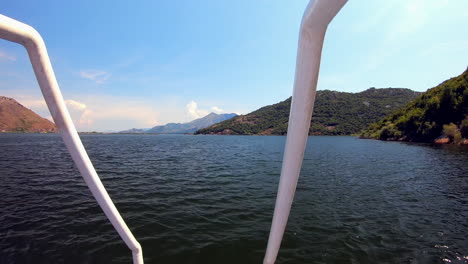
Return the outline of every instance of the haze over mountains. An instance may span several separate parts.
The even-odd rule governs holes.
[[[42,133],[46,133],[57,132],[57,129],[54,123],[38,115],[31,110],[25,107],[19,103],[15,100],[11,98],[0,96],[0,132],[23,132]]]
[[[317,92],[317,97],[315,105],[311,134],[320,135],[347,135],[359,132],[371,123],[376,122],[388,114],[397,110],[416,97],[419,93],[404,88],[392,88],[378,89],[372,88],[359,93],[348,93],[326,90]],[[210,134],[233,134],[248,135],[252,134],[269,135],[282,135],[286,134],[291,98],[273,105],[263,107],[249,114],[238,116],[234,114],[219,114],[211,113],[204,117],[185,123],[170,123],[145,129],[133,128],[118,133],[183,134],[189,133]],[[8,98],[10,100],[3,99],[3,102],[15,102],[4,109],[9,109],[9,117],[0,118],[0,122],[7,123],[3,119],[12,121],[15,116],[15,124],[4,128],[0,128],[2,132],[52,132],[56,131],[52,122],[41,117],[12,99]],[[27,112],[32,118],[26,119],[22,118],[22,112]],[[20,106],[25,109],[19,110],[13,110]],[[27,120],[36,120],[33,123]],[[35,123],[41,120],[40,125]]]
[[[185,123],[169,123],[165,125],[156,126],[152,128],[148,129],[138,129],[134,128],[129,130],[122,131],[119,133],[143,133],[166,134],[178,134],[193,133],[198,130],[223,121],[232,118],[238,115],[233,113],[226,114],[222,114],[210,113],[204,117]]]
[[[315,104],[311,127],[309,131],[310,135],[355,135],[359,134],[363,137],[387,140],[401,140],[430,142],[442,135],[449,139],[449,142],[460,142],[468,139],[468,68],[463,74],[448,80],[424,93],[420,93],[404,88],[371,88],[359,93],[350,93],[325,90],[318,91]],[[141,129],[133,128],[119,133],[185,134],[189,133],[202,134],[239,135],[285,135],[287,131],[291,97],[284,101],[264,107],[245,115],[211,113],[204,117],[185,123],[170,123],[147,129]],[[41,117],[11,98],[0,96],[0,132],[57,132],[56,126],[50,121]]]
[[[58,131],[54,123],[40,116],[31,110],[25,107],[12,98],[0,96],[0,132],[16,132],[39,133],[54,133]],[[233,113],[223,114],[210,113],[204,117],[185,123],[169,123],[165,125],[157,126],[147,129],[139,129],[135,128],[120,132],[121,133],[143,133],[166,134],[176,134],[193,133],[198,130],[233,117],[238,115]]]

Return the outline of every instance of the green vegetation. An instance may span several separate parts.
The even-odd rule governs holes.
[[[464,138],[468,138],[468,118],[465,118],[461,123],[460,128],[461,136]]]
[[[362,132],[361,136],[365,138],[371,138],[383,140],[398,140],[422,142],[432,142],[438,137],[442,135],[449,137],[452,142],[460,141],[462,136],[467,138],[468,131],[468,68],[464,73],[456,77],[452,78],[429,90],[403,108],[375,123],[370,125],[367,129]]]
[[[443,135],[449,138],[451,140],[449,141],[458,142],[461,140],[461,134],[456,125],[452,123],[451,123],[447,125],[443,125]]]
[[[349,93],[332,91],[326,90],[317,92],[317,96],[314,109],[310,134],[319,135],[349,135],[358,133],[372,122],[375,122],[394,111],[402,107],[416,97],[419,93],[407,89],[399,88],[389,88],[381,89],[371,88],[367,90],[359,93]],[[207,128],[198,130],[195,134],[222,134],[245,135],[285,135],[287,131],[291,98],[273,105],[263,107],[249,114],[238,116],[211,126]]]

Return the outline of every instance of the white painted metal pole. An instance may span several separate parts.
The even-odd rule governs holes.
[[[271,264],[275,263],[288,219],[296,188],[301,168],[308,136],[315,98],[323,42],[326,30],[331,21],[348,0],[311,0],[306,8],[301,24],[298,48],[295,79],[285,148],[281,173],[274,214],[264,261],[263,264]]]
[[[44,41],[38,32],[30,26],[0,14],[0,38],[21,44],[26,48],[37,79],[42,92],[48,107],[56,125],[72,158],[90,190],[107,217],[131,251],[133,256],[133,263],[138,264],[143,264],[142,248],[129,229],[113,203],[96,172],[79,137],[64,101],[53,71]]]

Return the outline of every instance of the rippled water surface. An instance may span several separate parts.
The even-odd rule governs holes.
[[[310,137],[295,200],[277,263],[468,263],[468,148],[452,146],[435,147],[427,145],[361,140],[350,137]],[[285,137],[231,136],[80,135],[105,186],[130,228],[142,245],[146,263],[261,263],[268,236],[281,164]],[[58,135],[20,134],[0,134],[0,263],[131,263],[131,254],[100,210],[73,164]]]

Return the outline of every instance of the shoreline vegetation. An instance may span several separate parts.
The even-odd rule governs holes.
[[[371,139],[376,139],[386,141],[397,141],[420,142],[443,144],[453,144],[468,145],[468,68],[462,74],[458,76],[445,81],[424,93],[401,109],[375,123],[369,125],[369,127],[361,132],[360,138]]]
[[[349,93],[326,90],[318,91],[309,136],[352,136],[364,139],[373,139],[387,141],[421,142],[426,143],[468,145],[468,67],[461,75],[447,80],[423,93],[416,92],[405,88],[371,88],[359,93]],[[163,133],[151,133],[149,129],[140,131],[136,129],[118,132],[79,132],[79,134],[153,135],[173,134],[184,135],[286,135],[291,101],[291,97],[279,103],[263,107],[249,114],[236,116],[193,132],[178,133],[163,131]],[[0,96],[0,123],[9,125],[0,128],[0,133],[57,133],[55,126],[52,122],[41,117],[11,98]],[[211,116],[210,120],[219,115],[211,114],[206,117],[198,119],[202,121]]]
[[[404,88],[371,88],[361,92],[353,93],[324,90],[317,91],[316,99],[309,132],[310,135],[348,135],[357,134],[371,123],[375,122],[393,112],[403,107],[413,99],[417,97],[420,93]],[[199,130],[195,134],[247,135],[285,135],[287,132],[291,102],[291,97],[276,104],[266,106],[245,115],[241,115]]]

